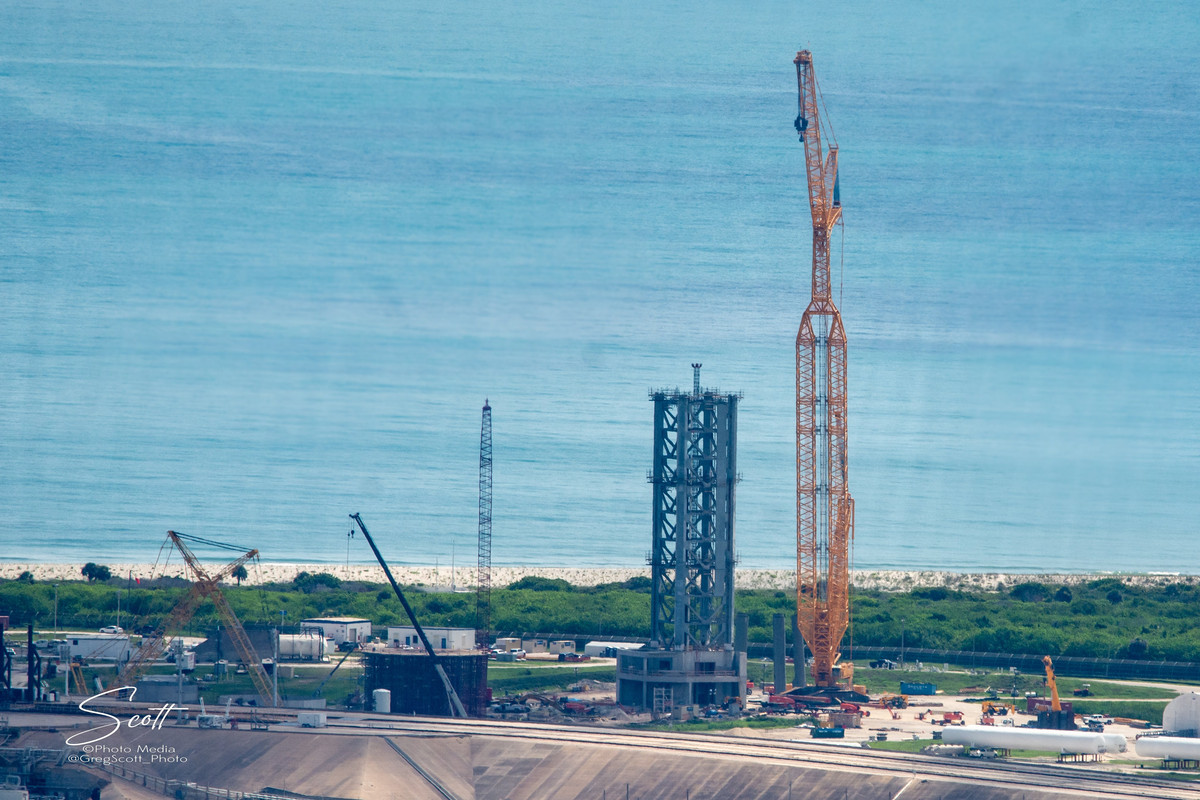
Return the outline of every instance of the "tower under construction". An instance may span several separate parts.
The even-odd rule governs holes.
[[[693,365],[692,393],[662,390],[649,394],[654,406],[654,450],[649,480],[652,486],[651,601],[651,641],[646,650],[622,653],[618,681],[619,702],[663,712],[680,705],[717,704],[744,699],[745,658],[734,651],[734,522],[736,473],[737,395],[700,387],[700,363]]]
[[[799,112],[794,124],[804,147],[812,226],[811,298],[802,318],[796,340],[797,628],[813,653],[813,679],[817,687],[831,687],[843,637],[849,623],[849,561],[854,532],[854,506],[847,483],[847,373],[846,338],[840,313],[832,297],[830,243],[832,230],[842,221],[838,175],[838,146],[827,121],[819,115],[823,105],[809,50],[796,54]],[[828,153],[823,150],[823,138],[828,144]]]

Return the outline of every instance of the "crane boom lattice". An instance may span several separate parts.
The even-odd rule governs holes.
[[[273,691],[260,660],[242,626],[220,589],[220,582],[230,577],[237,568],[258,557],[256,548],[244,553],[211,576],[184,542],[185,538],[226,549],[241,551],[237,547],[168,531],[167,537],[179,552],[195,579],[188,592],[156,630],[144,640],[118,677],[117,685],[124,686],[132,685],[151,664],[165,653],[168,634],[184,626],[204,599],[211,600],[228,631],[235,648],[240,656],[263,703],[269,706],[273,701]]]
[[[809,50],[796,55],[799,112],[794,124],[804,146],[812,225],[812,298],[803,314],[796,340],[797,626],[814,655],[813,676],[816,686],[831,686],[843,636],[849,624],[849,555],[854,533],[852,500],[847,487],[847,375],[846,338],[841,317],[832,296],[830,274],[830,242],[832,229],[840,222],[842,213],[838,182],[838,147],[819,111],[822,104]]]
[[[486,399],[482,411],[479,471],[478,552],[476,591],[476,647],[484,649],[491,646],[491,562],[492,540],[492,441],[491,408]]]

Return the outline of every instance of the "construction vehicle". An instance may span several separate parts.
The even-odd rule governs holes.
[[[1045,668],[1046,676],[1046,683],[1051,693],[1051,706],[1049,711],[1038,711],[1036,727],[1040,729],[1065,730],[1076,730],[1074,711],[1064,711],[1060,699],[1056,683],[1051,656],[1046,656],[1042,659]]]
[[[909,699],[907,695],[884,694],[880,697],[880,701],[882,708],[907,708],[909,703]]]
[[[348,515],[354,520],[366,539],[402,605],[418,636],[430,658],[430,662],[444,687],[452,716],[467,718],[467,712],[444,669],[437,659],[436,653],[389,568],[362,520],[359,512]]]
[[[1014,705],[1006,703],[1001,703],[985,700],[982,704],[982,711],[984,715],[995,716],[1005,716],[1016,713],[1016,709]]]
[[[176,631],[188,622],[204,599],[211,600],[227,629],[229,635],[243,662],[263,705],[272,705],[274,693],[263,666],[244,629],[222,593],[219,584],[230,576],[240,567],[258,557],[258,550],[248,550],[211,576],[183,541],[186,540],[220,549],[241,552],[242,547],[167,531],[168,540],[179,552],[194,578],[191,588],[153,633],[143,638],[141,645],[124,667],[116,681],[117,686],[134,686],[138,677],[167,651],[167,634]]]
[[[1084,683],[1078,688],[1073,691],[1073,695],[1080,697],[1087,697],[1092,695],[1091,688],[1089,683]]]

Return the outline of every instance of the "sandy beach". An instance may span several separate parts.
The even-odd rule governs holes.
[[[905,591],[915,588],[940,586],[963,590],[993,590],[1007,588],[1026,581],[1036,581],[1051,585],[1075,585],[1102,577],[1117,577],[1132,585],[1155,585],[1175,582],[1198,583],[1200,577],[1171,574],[1061,574],[961,573],[942,571],[858,570],[851,575],[854,586],[864,590]],[[504,587],[526,576],[563,579],[578,587],[625,581],[638,576],[650,577],[648,568],[517,567],[499,566],[492,569],[492,586]],[[329,573],[343,580],[384,583],[387,579],[378,565],[358,564],[340,565],[292,563],[250,563],[247,567],[249,576],[243,583],[249,585],[289,582],[300,572]],[[473,588],[475,584],[475,567],[423,566],[392,566],[393,575],[403,584],[462,590]],[[82,580],[82,564],[0,562],[0,580],[10,580],[29,570],[38,582]],[[795,572],[788,570],[739,569],[736,576],[737,588],[789,591],[795,586]],[[165,565],[115,563],[107,564],[114,577],[146,580],[162,576],[188,578],[182,564],[176,560]]]

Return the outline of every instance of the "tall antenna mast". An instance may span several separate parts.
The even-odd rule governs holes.
[[[482,413],[479,468],[478,555],[476,601],[476,645],[481,649],[491,648],[491,558],[492,542],[492,443],[491,408],[486,398]]]

